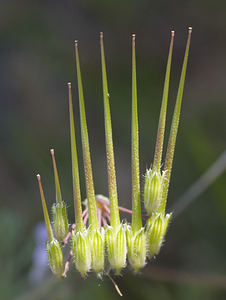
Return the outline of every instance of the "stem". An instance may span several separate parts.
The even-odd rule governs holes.
[[[102,214],[101,218],[102,222],[104,228],[106,228],[107,224],[107,222],[104,216]]]
[[[37,174],[37,178],[39,186],[40,193],[41,197],[42,204],[44,217],[45,221],[46,227],[48,238],[49,241],[53,241],[54,239],[53,231],[51,225],[47,208],[45,199],[43,190],[41,181],[41,177],[40,174]]]
[[[55,159],[54,150],[55,149],[51,149],[50,152],[51,152],[53,165],[54,171],[55,184],[56,192],[56,201],[57,203],[62,202],[62,198],[60,186],[59,181],[58,173]]]
[[[163,93],[162,102],[159,120],[158,130],[156,143],[154,159],[153,168],[154,171],[160,172],[162,157],[163,146],[165,129],[166,115],[167,111],[167,107],[169,88],[170,75],[172,56],[174,37],[174,31],[171,31],[171,38],[169,52],[166,71],[164,87]]]
[[[73,230],[75,230],[76,226],[76,224],[73,224],[71,227],[71,228],[66,237],[63,239],[62,244],[63,245],[65,245],[68,241],[70,237]]]
[[[71,83],[68,83],[69,97],[69,103],[70,121],[70,125],[71,145],[72,167],[73,187],[74,204],[75,212],[76,230],[83,232],[84,229],[83,224],[82,212],[81,199],[80,183],[79,176],[78,164],[77,153],[74,124],[73,107],[72,100],[71,87]]]
[[[67,273],[69,270],[69,265],[71,260],[73,256],[73,252],[72,249],[69,253],[69,256],[65,264],[65,269],[62,275],[62,279],[64,279],[66,277]]]
[[[111,277],[109,273],[106,273],[106,274],[109,278],[113,284],[119,296],[122,297],[123,295],[118,286],[112,277]]]
[[[173,159],[175,150],[175,146],[178,129],[180,115],[181,105],[184,87],[186,74],[187,64],[189,51],[192,29],[193,28],[189,27],[189,30],[187,42],[184,59],[183,64],[180,81],[178,91],[175,107],[172,122],[171,128],[168,145],[165,162],[165,166],[164,169],[166,176],[165,174],[163,185],[162,200],[162,204],[160,209],[163,211],[165,210],[166,201],[171,174]]]
[[[84,100],[83,90],[82,83],[80,66],[78,50],[78,44],[76,40],[75,45],[76,59],[77,71],[78,87],[79,97],[80,115],[81,131],[83,150],[83,157],[85,173],[86,183],[86,189],[88,201],[89,215],[89,222],[93,229],[98,229],[98,222],[97,218],[96,205],[94,187],[91,161],[89,143],[88,133],[86,119]]]
[[[139,154],[139,137],[138,124],[137,101],[137,91],[136,68],[136,64],[135,41],[135,33],[132,36],[132,126],[131,130],[132,132],[131,151],[132,179],[132,212],[133,210],[132,219],[132,228],[134,232],[138,230],[142,227],[141,211],[140,204],[140,189]]]
[[[111,119],[109,100],[108,88],[107,79],[105,59],[104,50],[103,37],[103,33],[100,33],[101,52],[102,72],[103,90],[104,108],[105,128],[106,150],[107,161],[108,173],[108,184],[109,192],[110,208],[110,212],[111,226],[116,229],[120,224],[120,220],[118,206],[118,202],[117,189],[115,169],[114,153],[113,146]]]

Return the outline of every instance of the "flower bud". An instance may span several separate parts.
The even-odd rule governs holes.
[[[83,232],[78,231],[78,232],[73,231],[72,234],[72,247],[74,259],[76,267],[83,277],[85,277],[86,273],[90,270],[91,264],[91,255],[90,246],[86,230]]]
[[[49,264],[53,273],[61,278],[65,268],[65,266],[62,251],[59,243],[57,239],[53,239],[52,241],[47,240],[46,244],[46,248],[48,257]]]
[[[159,253],[168,225],[170,218],[172,214],[171,213],[164,216],[163,214],[159,213],[154,213],[151,218],[149,218],[147,225],[147,245],[148,257],[151,259],[154,255]]]
[[[96,272],[99,277],[104,268],[105,252],[105,231],[103,227],[101,227],[99,231],[99,228],[98,230],[90,231],[88,235],[90,244],[91,254],[92,261],[91,263],[92,269]]]
[[[136,273],[145,265],[146,259],[146,235],[144,229],[145,228],[142,228],[136,232],[134,234],[130,225],[127,225],[126,235],[127,239],[128,257],[130,263]]]
[[[164,172],[161,176],[160,172],[152,171],[154,170],[148,169],[150,170],[146,170],[145,182],[144,191],[144,203],[145,207],[149,214],[150,214],[157,211],[160,205],[161,201],[162,185],[164,174]]]
[[[68,232],[68,221],[67,217],[66,206],[64,202],[62,200],[61,202],[55,203],[54,203],[52,207],[53,215],[53,225],[56,238],[60,240],[61,241],[65,238]]]
[[[107,247],[108,259],[112,267],[116,269],[116,273],[119,274],[121,269],[125,266],[126,262],[126,255],[127,251],[126,244],[126,239],[125,228],[123,224],[119,224],[121,225],[116,229],[110,226],[107,226],[106,233],[106,243]]]

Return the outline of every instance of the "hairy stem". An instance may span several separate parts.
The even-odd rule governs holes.
[[[82,214],[81,197],[80,184],[79,175],[78,162],[77,155],[77,151],[75,135],[74,121],[73,110],[72,98],[71,87],[71,83],[68,83],[69,95],[69,102],[70,122],[70,127],[71,143],[71,147],[72,167],[73,189],[74,203],[75,215],[76,229],[79,231],[83,232],[84,229],[83,224]]]
[[[162,155],[164,139],[165,127],[166,119],[167,107],[169,88],[170,75],[172,56],[174,37],[174,31],[172,31],[171,34],[171,39],[168,58],[166,71],[164,87],[162,101],[161,109],[160,113],[158,129],[157,136],[155,151],[153,167],[154,172],[155,171],[160,172],[161,163],[162,159]]]
[[[85,110],[83,90],[82,83],[80,66],[78,48],[78,44],[76,40],[75,45],[76,59],[77,73],[78,87],[79,97],[80,115],[81,131],[83,150],[83,157],[85,173],[86,183],[86,189],[88,201],[89,215],[89,222],[93,229],[98,229],[98,224],[96,208],[95,196],[93,179],[90,153],[88,133],[87,126]]]
[[[165,175],[163,183],[162,202],[161,206],[161,210],[164,211],[165,209],[166,201],[171,174],[173,160],[175,148],[176,140],[178,129],[180,114],[182,100],[185,81],[187,65],[190,43],[192,29],[190,26],[189,30],[187,43],[185,53],[182,69],[180,81],[178,91],[175,107],[172,121],[170,134],[169,139],[166,156],[164,170],[166,175]]]
[[[135,33],[132,36],[132,117],[131,140],[131,155],[132,177],[132,212],[133,210],[132,219],[132,227],[133,231],[139,230],[142,226],[141,212],[140,203],[140,182],[139,159],[139,133],[138,124],[137,101],[137,91],[136,68],[136,64],[135,41]]]
[[[114,153],[113,146],[111,119],[109,100],[106,69],[105,60],[103,40],[103,33],[100,34],[101,50],[102,73],[103,89],[104,107],[105,127],[106,149],[107,162],[108,170],[108,182],[109,192],[110,208],[110,212],[111,226],[115,228],[120,225],[120,220],[118,206],[118,202],[117,189],[115,169]]]

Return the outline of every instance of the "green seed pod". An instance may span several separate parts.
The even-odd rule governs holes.
[[[53,225],[56,238],[60,240],[61,241],[65,238],[68,232],[68,220],[67,216],[66,207],[65,203],[62,200],[61,202],[55,203],[54,203],[52,207],[53,217]]]
[[[108,259],[112,267],[116,269],[116,274],[119,274],[122,268],[125,266],[126,262],[126,252],[127,254],[126,239],[125,228],[123,224],[120,224],[120,225],[117,230],[110,226],[107,226],[106,233],[106,243],[107,247]]]
[[[83,233],[79,231],[77,232],[73,231],[72,234],[72,247],[74,259],[76,267],[83,277],[85,277],[86,273],[90,270],[91,266],[91,255],[90,246],[87,234],[87,233],[86,229]]]
[[[148,256],[150,259],[155,255],[159,253],[168,225],[172,213],[168,214],[165,217],[163,214],[159,213],[154,213],[151,218],[149,218],[147,225],[147,246]]]
[[[136,232],[134,234],[130,225],[127,225],[126,235],[127,239],[128,254],[128,258],[131,265],[134,269],[134,270],[136,274],[139,270],[141,268],[145,265],[146,261],[146,235],[144,229],[145,228],[142,228]]]
[[[98,276],[101,276],[101,272],[102,272],[104,268],[105,252],[105,231],[103,227],[101,227],[99,231],[99,229],[97,230],[91,231],[88,233],[90,245],[92,262],[91,263],[92,269],[96,272]]]
[[[46,244],[46,248],[48,257],[49,264],[53,273],[61,278],[65,268],[65,266],[62,251],[59,243],[56,238],[51,241],[47,240]]]
[[[164,172],[162,176],[159,171],[157,172],[150,169],[146,171],[145,181],[144,192],[144,203],[145,207],[149,214],[150,215],[152,213],[157,211],[160,205],[161,201],[162,185],[164,174]]]

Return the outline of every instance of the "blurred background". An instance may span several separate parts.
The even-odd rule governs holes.
[[[171,30],[175,30],[175,36],[166,137],[167,138],[177,91],[189,25],[193,27],[193,32],[175,157],[168,201],[168,211],[184,193],[217,159],[226,149],[225,131],[226,99],[225,79],[226,75],[226,5],[224,1],[187,1],[141,0],[137,1],[69,0],[62,1],[0,0],[0,7],[0,226],[0,299],[118,299],[118,295],[109,279],[97,280],[93,273],[84,281],[72,264],[66,280],[60,281],[51,275],[48,269],[44,248],[45,231],[36,174],[40,172],[49,211],[55,199],[55,191],[50,149],[54,147],[57,162],[63,197],[68,206],[69,222],[74,223],[72,191],[67,81],[71,81],[73,94],[82,194],[86,198],[82,163],[74,50],[74,40],[79,39],[79,47],[96,193],[107,195],[107,176],[105,150],[100,59],[99,32],[104,31],[105,49],[110,96],[119,198],[120,205],[131,208],[130,138],[131,92],[131,34],[136,33],[137,69],[139,109],[141,174],[152,162]],[[129,268],[123,271],[123,276],[115,279],[126,299],[225,299],[226,279],[226,193],[225,189],[226,175],[224,172],[189,206],[174,218],[167,234],[165,244],[157,258],[149,263],[138,275],[134,276]],[[225,159],[218,167],[224,170]],[[131,217],[122,214],[123,219]]]

